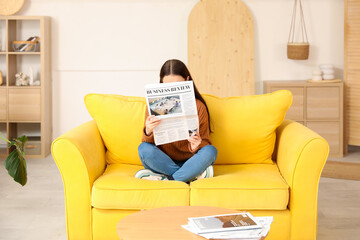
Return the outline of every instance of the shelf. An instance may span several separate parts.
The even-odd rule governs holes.
[[[40,51],[34,52],[17,52],[11,51],[9,52],[0,52],[0,55],[8,55],[6,54],[11,55],[41,55],[41,52]]]
[[[22,123],[18,122],[16,123],[10,123],[10,129],[12,129],[12,133],[11,138],[14,138],[19,137],[25,135],[28,137],[28,141],[25,145],[25,154],[28,155],[37,155],[41,154],[41,124],[39,123]]]
[[[19,16],[14,15],[10,16],[0,16],[0,20],[35,20],[40,21],[38,20],[43,20],[47,17],[41,16]]]
[[[6,52],[6,54],[13,55],[39,55],[42,53],[40,52]]]
[[[45,157],[50,153],[52,121],[51,98],[51,90],[50,39],[50,17],[18,16],[0,16],[0,70],[5,82],[0,88],[0,131],[4,132],[11,139],[25,135],[29,138],[25,148],[26,158],[41,158]],[[24,41],[35,36],[40,38],[38,47],[35,52],[17,52],[13,50],[13,41]],[[16,86],[16,79],[15,74],[22,73],[36,81],[40,80],[40,86]],[[12,149],[0,148],[0,157],[7,155]]]
[[[41,56],[38,52],[33,52],[36,54],[25,52],[27,53],[17,52],[12,52],[14,53],[8,55],[8,60],[9,64],[8,68],[9,74],[9,82],[8,86],[11,87],[16,87],[16,82],[15,75],[20,72],[30,76],[32,71],[33,78],[34,80],[41,79]]]
[[[9,89],[41,89],[41,86],[8,86]]]
[[[42,122],[40,121],[27,121],[23,120],[25,121],[7,121],[10,123],[22,123],[26,124],[27,123],[32,124],[36,124],[36,123],[40,124]]]

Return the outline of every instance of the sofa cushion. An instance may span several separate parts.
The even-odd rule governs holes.
[[[107,163],[125,163],[142,165],[138,153],[138,147],[141,142],[142,132],[144,124],[145,111],[146,107],[145,99],[141,97],[130,97],[117,95],[101,94],[88,94],[85,98],[85,104],[91,116],[96,122],[105,145],[107,149],[106,158]]]
[[[189,185],[183,182],[175,181],[154,181],[134,178],[135,173],[143,167],[137,165],[123,164],[113,164],[108,165],[103,175],[94,182],[91,195],[93,207],[101,209],[123,209],[134,210],[155,208],[160,207],[189,205]]]
[[[212,130],[213,132],[210,136],[212,143],[218,149],[218,156],[215,164],[263,163],[272,163],[271,157],[274,149],[276,134],[275,130],[281,124],[285,117],[286,112],[292,103],[292,95],[290,91],[285,90],[281,90],[273,93],[261,95],[221,98],[209,95],[203,95],[209,110]]]
[[[211,206],[228,208],[232,209],[255,210],[282,210],[286,209],[289,201],[289,188],[285,181],[280,174],[276,164],[239,164],[237,165],[214,165],[214,173],[215,177],[195,181],[191,183],[190,205],[195,206]]]

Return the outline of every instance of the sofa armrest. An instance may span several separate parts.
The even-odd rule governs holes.
[[[276,161],[279,169],[282,175],[289,186],[290,190],[289,208],[291,213],[291,239],[316,239],[317,229],[317,213],[318,191],[319,180],[329,152],[329,146],[326,140],[305,126],[296,122],[289,120],[285,120],[277,130],[277,136],[275,154]]]
[[[91,191],[93,183],[105,170],[105,147],[95,121],[90,121],[75,128],[56,139],[52,144],[52,154],[62,176],[64,186],[66,213],[66,219],[68,239],[81,239],[83,240],[92,239],[91,216]]]

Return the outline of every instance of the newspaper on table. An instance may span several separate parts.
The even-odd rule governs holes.
[[[199,125],[193,82],[191,81],[184,81],[180,82],[152,84],[145,85],[146,95],[146,99],[149,115],[154,115],[161,120],[161,123],[153,129],[155,145],[160,145],[172,142],[188,139],[193,132],[198,131]]]
[[[265,238],[270,230],[270,226],[273,220],[273,216],[265,217],[256,217],[252,216],[249,212],[245,212],[241,213],[219,215],[216,215],[204,217],[194,218],[189,218],[189,221],[187,225],[182,225],[183,228],[193,233],[203,237],[207,239],[216,239],[259,240],[265,239]]]

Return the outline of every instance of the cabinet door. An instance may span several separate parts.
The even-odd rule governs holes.
[[[6,102],[6,89],[0,89],[0,120],[6,120],[7,103]]]
[[[9,89],[9,121],[40,121],[41,118],[40,89],[31,89]]]
[[[307,87],[307,120],[340,120],[340,87]]]
[[[306,125],[325,139],[329,143],[330,149],[330,156],[333,157],[337,157],[342,156],[341,136],[340,123],[338,122],[313,122],[309,121]]]
[[[291,106],[287,112],[285,118],[297,121],[301,121],[304,120],[304,88],[302,87],[271,87],[271,92],[284,89],[288,90],[292,93],[293,97],[293,101]]]

